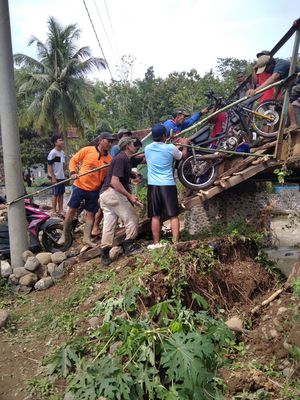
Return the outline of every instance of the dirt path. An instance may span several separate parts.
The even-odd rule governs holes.
[[[27,380],[33,377],[37,373],[40,358],[40,354],[37,354],[37,348],[32,348],[32,344],[29,339],[24,338],[19,341],[19,339],[9,338],[4,333],[0,335],[0,347],[1,351],[0,364],[0,400],[24,400],[26,397],[26,384]]]

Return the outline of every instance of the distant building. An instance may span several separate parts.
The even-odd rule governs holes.
[[[31,166],[30,169],[31,178],[37,179],[38,178],[43,178],[47,177],[46,169],[44,164],[35,164]]]

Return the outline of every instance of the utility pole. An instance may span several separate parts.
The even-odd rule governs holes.
[[[20,153],[20,145],[19,132],[17,122],[15,88],[13,60],[8,0],[0,0],[0,119],[2,136],[5,182],[7,201],[9,202],[25,193],[22,175],[22,171]],[[9,236],[10,244],[11,263],[12,267],[23,266],[22,254],[28,247],[28,243],[26,226],[25,211],[23,202],[18,202],[8,207]]]

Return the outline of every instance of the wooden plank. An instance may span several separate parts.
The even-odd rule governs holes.
[[[252,165],[247,168],[239,175],[233,176],[229,179],[227,181],[223,182],[223,186],[216,186],[209,189],[205,192],[201,190],[201,197],[198,196],[187,200],[183,202],[186,210],[198,204],[211,198],[227,189],[232,187],[254,176],[260,172],[273,166],[279,165],[274,161],[269,161],[267,162],[252,166]]]

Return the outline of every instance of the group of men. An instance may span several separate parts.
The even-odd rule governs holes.
[[[179,236],[179,209],[176,185],[173,175],[173,161],[187,156],[187,146],[181,152],[176,145],[167,142],[170,137],[196,123],[200,118],[202,114],[207,113],[207,108],[187,118],[188,114],[182,109],[178,109],[168,121],[152,126],[152,136],[153,142],[145,147],[143,155],[135,156],[141,146],[141,142],[132,136],[131,132],[125,129],[119,131],[119,144],[113,146],[115,136],[103,131],[90,145],[83,148],[71,158],[69,165],[70,177],[73,181],[73,187],[65,217],[63,234],[58,243],[63,245],[67,235],[71,235],[74,217],[79,207],[83,207],[86,211],[83,243],[89,246],[94,246],[92,236],[99,233],[99,222],[103,214],[100,257],[103,264],[107,265],[111,262],[109,254],[113,244],[115,231],[119,218],[125,227],[126,237],[122,244],[125,254],[130,254],[136,251],[135,240],[138,233],[138,217],[135,207],[140,205],[138,198],[130,192],[130,180],[139,175],[131,169],[138,165],[144,156],[148,169],[148,215],[151,219],[151,227],[153,239],[153,244],[149,245],[150,249],[160,247],[160,236],[162,221],[170,218],[173,241],[177,243]],[[276,81],[288,77],[290,62],[283,60],[275,60],[268,51],[264,51],[257,54],[257,61],[253,70],[252,88],[246,87],[247,95],[254,95],[257,90],[263,88]],[[63,142],[61,138],[57,137],[52,140],[55,147],[48,155],[48,172],[53,184],[65,178],[62,166],[64,159],[62,148]],[[60,185],[53,189],[53,209],[61,214],[63,210],[62,198],[65,186]],[[299,84],[295,84],[291,92],[291,102],[299,93]],[[289,113],[291,126],[297,125],[291,107]],[[180,139],[180,145],[187,144],[188,139]],[[240,73],[239,79],[240,83],[246,78]],[[296,68],[296,72],[300,72],[300,68]]]

